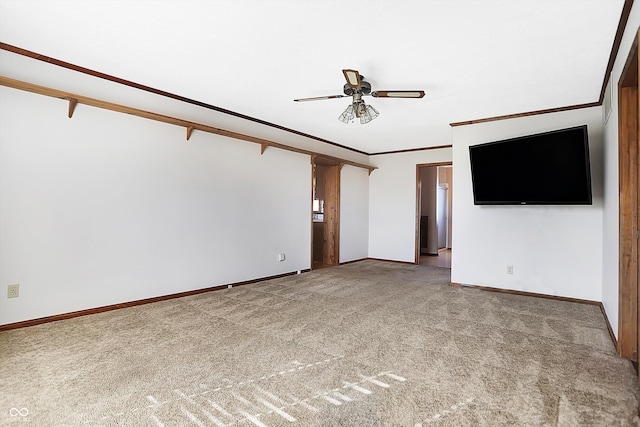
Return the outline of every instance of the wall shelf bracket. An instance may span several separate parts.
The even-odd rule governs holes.
[[[75,108],[78,103],[78,100],[75,98],[69,98],[68,101],[69,99],[68,117],[71,118],[72,118]]]
[[[69,102],[69,117],[72,117],[76,104],[81,104],[153,120],[186,128],[186,138],[188,142],[194,129],[213,134],[261,145],[261,153],[263,154],[267,147],[275,148],[311,156],[311,163],[313,164],[319,161],[323,164],[336,165],[341,163],[367,169],[371,171],[377,167],[327,155],[321,155],[317,152],[280,143],[215,127],[178,118],[168,116],[153,112],[138,109],[131,107],[67,92],[5,77],[0,75],[0,85],[42,95],[65,100]]]

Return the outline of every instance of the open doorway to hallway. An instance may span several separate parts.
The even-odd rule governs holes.
[[[451,268],[452,234],[452,223],[451,219],[453,182],[452,177],[452,162],[444,163],[417,165],[416,180],[417,185],[416,216],[416,264]]]

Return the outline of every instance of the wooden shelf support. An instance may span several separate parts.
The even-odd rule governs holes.
[[[78,100],[75,98],[69,98],[68,117],[71,118],[72,118],[75,108],[78,103]]]
[[[261,153],[263,154],[267,147],[275,148],[301,154],[310,155],[312,164],[319,161],[323,164],[337,165],[342,163],[369,170],[369,173],[377,167],[369,165],[318,153],[307,149],[291,146],[274,141],[243,134],[211,126],[161,114],[84,96],[9,78],[0,75],[0,86],[12,88],[51,97],[65,100],[69,102],[69,116],[71,118],[76,105],[80,104],[131,115],[147,119],[170,124],[186,128],[186,137],[188,141],[194,128],[204,132],[261,145]]]

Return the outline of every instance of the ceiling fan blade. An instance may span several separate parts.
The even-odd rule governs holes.
[[[346,95],[340,94],[339,95],[323,96],[306,98],[294,99],[295,102],[301,102],[312,101],[329,99],[340,98],[346,97]]]
[[[348,69],[344,69],[342,70],[348,85],[353,88],[356,89],[360,89],[361,87],[361,77],[358,71],[356,70]]]
[[[425,96],[425,92],[421,90],[400,90],[396,91],[372,91],[371,96],[375,97],[400,98],[421,98]]]

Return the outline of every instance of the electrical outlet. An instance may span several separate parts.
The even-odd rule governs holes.
[[[512,276],[513,272],[513,265],[507,265],[507,274],[511,274]]]
[[[8,285],[7,292],[7,297],[10,298],[17,298],[19,295],[19,284],[10,284],[12,285]]]

